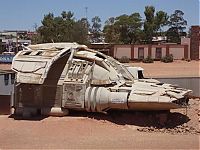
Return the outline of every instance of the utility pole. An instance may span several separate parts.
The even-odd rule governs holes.
[[[18,53],[18,31],[16,31],[16,53]]]
[[[88,7],[86,5],[85,9],[85,13],[87,21],[88,20],[88,16],[87,15],[88,11]]]

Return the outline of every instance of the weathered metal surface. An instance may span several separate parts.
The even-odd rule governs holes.
[[[45,114],[54,115],[60,113],[62,115],[66,115],[65,110],[71,109],[91,111],[92,112],[102,112],[111,109],[153,110],[166,110],[183,107],[187,107],[188,101],[188,97],[191,92],[191,90],[184,89],[170,84],[165,84],[153,79],[145,79],[142,73],[143,69],[139,67],[132,67],[123,65],[111,57],[90,49],[85,46],[74,43],[52,43],[46,44],[32,45],[26,48],[15,56],[12,66],[12,69],[17,72],[17,78],[15,86],[14,108],[16,113],[23,113],[25,115],[40,111],[41,114]]]

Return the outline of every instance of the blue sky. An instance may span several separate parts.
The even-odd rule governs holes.
[[[199,25],[199,13],[200,15],[199,9],[200,5],[199,4],[199,0],[1,0],[0,7],[0,30],[19,30],[23,29],[28,30],[33,30],[35,24],[41,25],[41,21],[45,14],[51,12],[58,16],[63,10],[70,11],[74,12],[75,18],[79,19],[86,16],[85,7],[88,7],[88,11],[87,15],[89,20],[95,16],[99,16],[103,23],[110,17],[118,16],[124,14],[130,14],[134,12],[139,12],[144,19],[143,14],[145,6],[150,5],[155,6],[156,10],[162,10],[170,14],[171,14],[177,9],[181,10],[185,13],[184,17],[188,22],[188,26],[195,25]]]

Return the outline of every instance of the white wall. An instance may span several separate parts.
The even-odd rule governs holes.
[[[144,58],[147,58],[148,54],[148,47],[144,47]]]
[[[0,95],[10,95],[11,91],[13,91],[14,86],[15,85],[11,84],[11,76],[9,73],[9,80],[8,85],[5,85],[4,78],[4,74],[0,74]]]
[[[184,48],[169,48],[169,54],[172,54],[174,59],[180,59],[184,58]]]
[[[188,45],[188,58],[190,58],[190,38],[181,38],[181,44],[184,45]]]
[[[151,58],[155,59],[156,52],[156,48],[154,47],[152,47],[151,56]]]
[[[165,57],[166,55],[166,48],[162,48],[162,57]]]
[[[131,47],[116,47],[114,50],[114,57],[119,59],[124,56],[125,56],[130,59],[131,59]]]
[[[138,47],[134,47],[134,59],[138,59]]]

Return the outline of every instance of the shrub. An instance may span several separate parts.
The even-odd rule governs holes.
[[[162,62],[166,63],[173,62],[173,55],[171,54],[169,55],[167,55],[161,58],[161,62]]]
[[[147,56],[147,58],[143,59],[143,63],[153,63],[155,61],[150,57],[152,56]]]
[[[180,60],[184,61],[187,59],[183,58]]]
[[[192,60],[188,58],[183,58],[180,60],[190,62]]]
[[[186,59],[187,62],[190,62],[192,60],[190,59]]]
[[[130,59],[126,56],[122,56],[119,60],[119,62],[124,63],[129,63]]]

